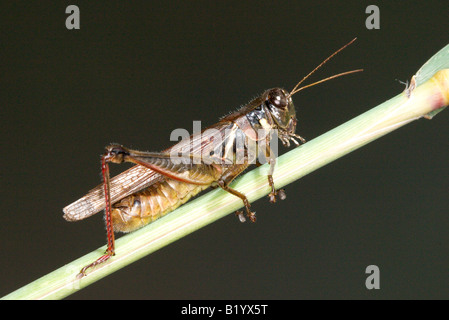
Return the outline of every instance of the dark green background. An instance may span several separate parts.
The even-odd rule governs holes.
[[[280,86],[289,89],[327,56],[356,36],[358,40],[313,76],[313,80],[356,68],[364,68],[365,72],[338,79],[302,92],[294,97],[299,119],[298,133],[310,140],[401,92],[405,87],[394,79],[408,80],[426,60],[448,43],[448,10],[445,1],[394,1],[365,3],[361,1],[292,1],[287,3],[259,1],[194,2],[186,1],[164,4],[147,1],[118,2],[66,1],[49,2],[15,1],[1,7],[0,93],[2,150],[1,157],[0,297],[105,244],[106,238],[101,214],[79,223],[69,223],[62,219],[62,208],[78,198],[100,182],[99,156],[107,143],[116,142],[136,149],[157,151],[169,147],[169,133],[176,128],[192,129],[192,120],[201,120],[206,127],[270,87]],[[133,299],[190,299],[419,298],[448,298],[449,157],[448,138],[449,111],[445,110],[431,121],[416,121],[287,186],[287,200],[274,206],[262,199],[253,204],[259,222],[242,224],[231,215],[127,267],[75,294],[70,298]],[[70,31],[65,28],[65,7],[71,4],[79,5],[81,13],[81,30]],[[380,267],[382,289],[370,291],[365,288],[365,268],[372,264]],[[370,3],[380,7],[381,30],[367,30],[365,8]]]

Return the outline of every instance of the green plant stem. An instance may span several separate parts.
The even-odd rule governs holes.
[[[278,158],[274,179],[278,189],[364,145],[412,121],[427,115],[433,115],[449,104],[449,44],[424,65],[416,77],[417,87],[406,91],[353,119]],[[2,299],[57,299],[65,297],[125,266],[167,245],[174,241],[203,227],[242,207],[241,200],[220,189],[216,189],[186,204],[164,217],[143,228],[122,237],[116,241],[116,255],[107,262],[90,271],[86,277],[77,280],[76,276],[82,267],[90,263],[104,253],[106,247],[102,247],[7,295]],[[270,191],[266,175],[269,168],[265,165],[248,173],[233,183],[232,187],[245,194],[251,202],[267,195]],[[431,77],[440,69],[446,69],[438,73],[439,78]]]

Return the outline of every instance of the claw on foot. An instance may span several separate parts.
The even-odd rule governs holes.
[[[242,223],[246,222],[246,218],[244,216],[242,211],[240,210],[234,213],[238,216],[238,217],[241,223]]]
[[[287,197],[284,189],[279,189],[281,190],[278,190],[279,199],[281,200],[285,200],[286,198]]]
[[[242,221],[242,223],[246,222],[246,219],[243,213],[244,212],[240,210],[235,213],[238,217],[241,223]],[[255,212],[248,211],[247,214],[247,215],[251,222],[256,222],[256,216]]]
[[[256,220],[256,216],[255,212],[249,212],[248,215],[248,219],[249,217],[250,221],[254,223],[255,221],[256,223],[257,218]]]
[[[76,277],[78,279],[80,279],[87,275],[87,270],[92,268],[96,266],[105,262],[115,254],[113,253],[108,253],[108,252],[102,256],[92,263],[82,268],[80,272]]]
[[[280,200],[285,200],[286,198],[286,194],[284,189],[280,189],[278,190],[273,191],[268,195],[270,203],[276,203],[276,198],[278,195]]]

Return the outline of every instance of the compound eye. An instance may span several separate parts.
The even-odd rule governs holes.
[[[285,109],[287,106],[288,105],[287,98],[283,92],[279,89],[274,89],[269,93],[268,98],[271,104],[280,109]]]

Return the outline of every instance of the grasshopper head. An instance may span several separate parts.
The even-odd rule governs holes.
[[[283,89],[279,88],[275,88],[267,91],[266,100],[266,104],[279,132],[278,133],[279,138],[286,147],[290,146],[290,140],[299,146],[299,142],[294,138],[299,138],[304,144],[305,140],[303,138],[295,134],[297,122],[295,108],[290,93]]]

